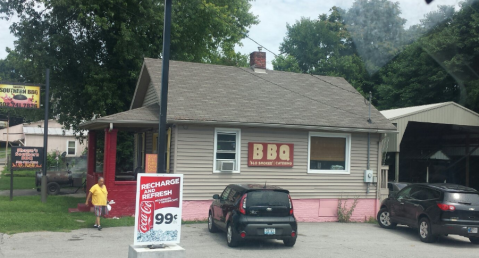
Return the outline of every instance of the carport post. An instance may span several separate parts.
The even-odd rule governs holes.
[[[399,152],[396,152],[395,155],[395,182],[399,182]]]
[[[465,148],[466,160],[466,168],[465,175],[466,173],[465,184],[467,186],[469,186],[470,172],[470,165],[469,160],[470,155],[469,150],[469,143],[470,139],[469,134],[466,134],[466,144]]]

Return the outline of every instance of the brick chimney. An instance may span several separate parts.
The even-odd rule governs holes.
[[[266,71],[266,53],[264,52],[262,52],[262,47],[258,47],[258,49],[259,51],[252,52],[250,55],[250,67],[256,72],[265,73]]]

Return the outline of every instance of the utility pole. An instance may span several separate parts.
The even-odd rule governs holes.
[[[159,125],[159,129],[157,141],[157,148],[158,152],[157,157],[157,173],[166,173],[165,167],[166,163],[165,153],[166,149],[166,143],[165,139],[166,135],[167,108],[168,94],[169,64],[170,54],[170,45],[171,23],[171,12],[172,0],[165,0],[164,11],[164,21],[163,40],[162,63],[162,74],[161,89],[160,104]]]
[[[45,107],[44,128],[44,141],[43,145],[44,149],[43,154],[43,165],[42,169],[43,171],[41,181],[41,199],[43,203],[46,203],[47,199],[47,175],[46,177],[47,169],[47,161],[48,147],[47,149],[48,141],[48,130],[49,98],[50,70],[46,68],[46,85],[45,98],[45,102],[44,109]]]

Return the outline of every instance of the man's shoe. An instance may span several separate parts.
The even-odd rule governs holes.
[[[95,225],[92,227],[97,228],[98,228],[98,225]]]
[[[100,226],[98,226],[98,230],[101,231],[102,229],[102,227]]]

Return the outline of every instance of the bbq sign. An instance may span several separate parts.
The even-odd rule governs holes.
[[[157,174],[148,174],[138,173],[135,221],[134,240],[135,245],[165,244],[170,243],[180,243],[182,205],[183,175],[173,174],[169,175]]]
[[[11,85],[5,84],[0,84],[0,108],[4,108],[8,107],[11,108],[17,108],[36,109],[40,108],[40,87],[38,86]]]
[[[43,162],[43,147],[11,147],[11,165],[12,169],[25,168],[42,168]]]
[[[293,167],[293,158],[294,144],[284,143],[262,143],[248,142],[248,166],[255,167]]]

